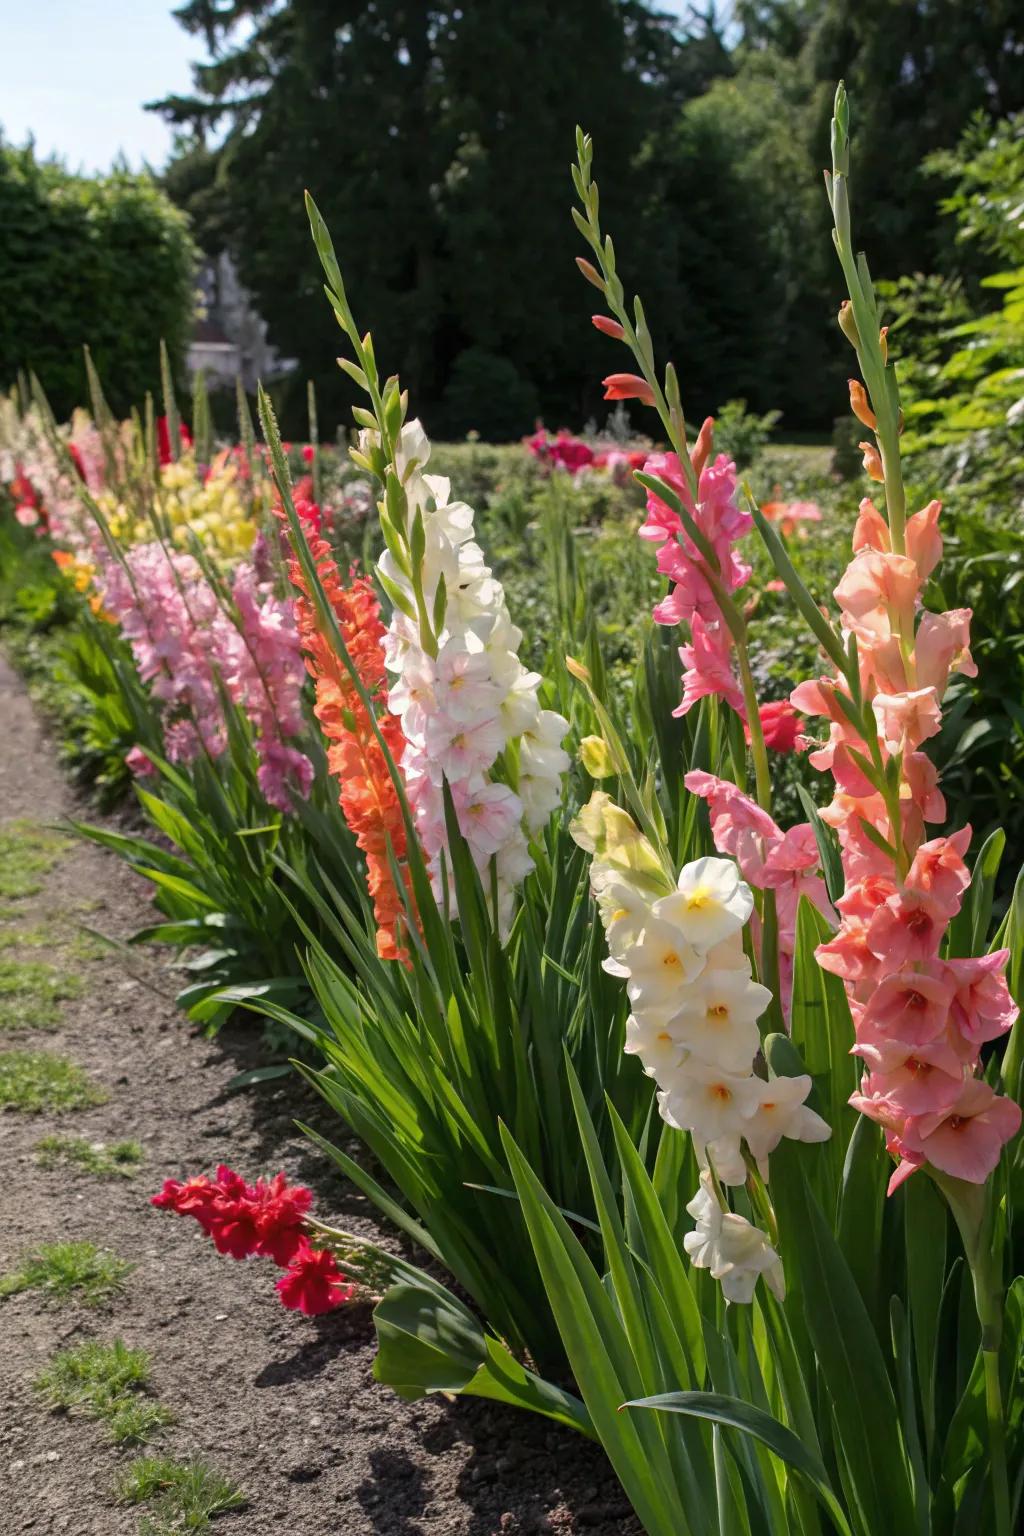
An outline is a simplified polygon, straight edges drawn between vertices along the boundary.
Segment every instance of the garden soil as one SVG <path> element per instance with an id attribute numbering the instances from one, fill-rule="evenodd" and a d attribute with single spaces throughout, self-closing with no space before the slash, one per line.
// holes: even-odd
<path id="1" fill-rule="evenodd" d="M 0 1033 L 0 1049 L 51 1050 L 74 1060 L 110 1095 L 104 1105 L 59 1116 L 0 1111 L 0 1275 L 40 1242 L 88 1239 L 136 1265 L 119 1297 L 101 1308 L 48 1304 L 30 1290 L 0 1301 L 0 1533 L 9 1536 L 135 1536 L 144 1512 L 117 1505 L 111 1493 L 117 1474 L 137 1452 L 112 1448 L 100 1423 L 46 1407 L 32 1383 L 56 1350 L 92 1338 L 143 1347 L 152 1359 L 152 1393 L 177 1416 L 151 1448 L 180 1458 L 201 1457 L 244 1490 L 246 1506 L 214 1520 L 214 1536 L 517 1536 L 535 1532 L 638 1536 L 639 1528 L 599 1447 L 540 1419 L 473 1400 L 404 1402 L 371 1380 L 374 1340 L 370 1307 L 354 1304 L 322 1319 L 305 1319 L 280 1307 L 269 1261 L 238 1262 L 219 1256 L 195 1224 L 150 1207 L 149 1196 L 167 1176 L 182 1177 L 228 1162 L 249 1177 L 281 1168 L 312 1185 L 324 1219 L 387 1242 L 367 1202 L 295 1130 L 292 1115 L 317 1113 L 292 1079 L 229 1092 L 235 1074 L 260 1064 L 252 1025 L 238 1024 L 212 1040 L 192 1031 L 172 1003 L 177 978 L 153 952 L 108 950 L 82 963 L 70 962 L 86 982 L 80 996 L 63 1004 L 61 1027 L 51 1033 L 14 1029 Z M 17 923 L 26 927 L 79 922 L 119 940 L 152 919 L 146 887 L 104 850 L 72 841 L 36 895 L 19 904 Z M 58 771 L 56 753 L 15 674 L 0 655 L 0 818 L 50 822 L 87 813 Z M 102 1180 L 81 1171 L 40 1168 L 34 1151 L 40 1138 L 57 1130 L 105 1143 L 135 1137 L 146 1153 L 142 1171 L 132 1178 Z"/>

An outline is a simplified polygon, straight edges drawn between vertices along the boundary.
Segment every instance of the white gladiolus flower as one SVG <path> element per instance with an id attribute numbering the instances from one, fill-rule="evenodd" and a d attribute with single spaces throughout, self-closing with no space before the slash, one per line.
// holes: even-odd
<path id="1" fill-rule="evenodd" d="M 537 695 L 542 677 L 523 668 L 517 653 L 523 636 L 510 620 L 501 583 L 495 579 L 474 536 L 474 511 L 465 503 L 452 500 L 449 479 L 425 472 L 431 446 L 418 420 L 403 426 L 395 451 L 395 466 L 407 499 L 407 527 L 422 519 L 424 554 L 418 577 L 428 615 L 433 613 L 443 584 L 444 604 L 434 657 L 424 649 L 418 621 L 395 608 L 384 643 L 384 661 L 391 678 L 388 708 L 401 717 L 406 743 L 401 764 L 420 840 L 426 854 L 436 896 L 441 894 L 441 861 L 447 846 L 442 783 L 447 780 L 463 834 L 489 889 L 488 865 L 497 860 L 499 920 L 503 932 L 511 921 L 512 889 L 533 869 L 526 838 L 541 828 L 561 798 L 561 779 L 570 762 L 560 744 L 569 724 L 556 712 L 541 710 Z M 489 774 L 500 756 L 513 741 L 519 743 L 520 784 L 491 784 Z M 381 573 L 413 602 L 415 585 L 388 550 L 378 562 Z M 380 441 L 373 432 L 360 435 L 363 453 Z"/>
<path id="2" fill-rule="evenodd" d="M 742 1149 L 741 1138 L 737 1136 L 723 1137 L 707 1144 L 694 1137 L 694 1148 L 699 1168 L 705 1170 L 711 1164 L 720 1183 L 731 1186 L 739 1186 L 746 1182 L 748 1172 Z"/>
<path id="3" fill-rule="evenodd" d="M 676 892 L 661 899 L 656 908 L 657 915 L 677 924 L 690 944 L 706 949 L 730 937 L 743 927 L 753 911 L 753 896 L 749 887 L 741 879 L 736 865 L 729 859 L 706 857 L 685 865 L 678 878 Z"/>
<path id="4" fill-rule="evenodd" d="M 781 1302 L 785 1295 L 785 1280 L 781 1260 L 763 1232 L 737 1213 L 723 1211 L 715 1193 L 710 1173 L 701 1174 L 701 1187 L 686 1207 L 697 1223 L 695 1230 L 684 1237 L 684 1247 L 695 1267 L 709 1269 L 713 1278 L 720 1281 L 727 1301 L 749 1305 L 759 1275 L 763 1274 L 767 1283 Z"/>
<path id="5" fill-rule="evenodd" d="M 827 1141 L 832 1131 L 825 1121 L 804 1103 L 812 1085 L 808 1074 L 794 1077 L 776 1077 L 766 1082 L 757 1078 L 757 1096 L 753 1111 L 744 1127 L 743 1133 L 766 1178 L 766 1159 L 784 1137 L 807 1142 Z"/>
<path id="6" fill-rule="evenodd" d="M 753 896 L 731 859 L 703 858 L 683 867 L 673 892 L 658 854 L 626 811 L 598 790 L 573 824 L 573 838 L 592 855 L 591 884 L 609 945 L 603 969 L 624 979 L 631 1006 L 624 1047 L 656 1081 L 659 1112 L 669 1127 L 690 1132 L 702 1171 L 701 1188 L 688 1207 L 698 1226 L 684 1241 L 694 1265 L 709 1269 L 729 1301 L 750 1303 L 759 1274 L 781 1299 L 785 1292 L 782 1266 L 765 1233 L 719 1201 L 718 1190 L 746 1183 L 752 1157 L 766 1178 L 765 1158 L 783 1136 L 810 1141 L 827 1139 L 830 1127 L 803 1103 L 811 1086 L 809 1077 L 765 1081 L 752 1070 L 761 1045 L 758 1021 L 771 1003 L 771 991 L 754 980 L 741 933 L 753 910 Z"/>
<path id="7" fill-rule="evenodd" d="M 759 1048 L 760 1038 L 757 1020 L 771 1002 L 771 991 L 749 979 L 740 970 L 713 970 L 705 968 L 692 986 L 687 989 L 675 1026 L 679 1037 L 691 1052 L 705 1061 L 736 1073 L 749 1072 L 751 1063 Z"/>
<path id="8" fill-rule="evenodd" d="M 663 1026 L 649 1020 L 641 1020 L 632 1013 L 626 1021 L 625 1053 L 638 1055 L 646 1073 L 661 1083 L 670 1079 L 686 1060 L 687 1052 L 672 1032 Z"/>
<path id="9" fill-rule="evenodd" d="M 622 963 L 627 967 L 630 979 L 627 985 L 627 992 L 635 1011 L 654 1012 L 664 1020 L 678 1011 L 683 1000 L 683 989 L 701 973 L 705 959 L 685 940 L 678 926 L 650 917 L 637 942 L 628 948 L 622 956 Z"/>
<path id="10" fill-rule="evenodd" d="M 659 1096 L 662 1116 L 670 1124 L 682 1129 L 688 1129 L 703 1142 L 713 1142 L 722 1136 L 738 1136 L 744 1134 L 744 1123 L 756 1106 L 756 1080 L 749 1072 L 745 1075 L 723 1071 L 691 1055 L 687 1060 L 685 1073 L 678 1074 Z"/>

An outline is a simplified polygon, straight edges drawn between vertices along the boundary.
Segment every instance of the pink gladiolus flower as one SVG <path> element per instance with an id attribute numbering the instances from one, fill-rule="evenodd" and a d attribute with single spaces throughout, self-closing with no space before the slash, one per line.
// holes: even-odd
<path id="1" fill-rule="evenodd" d="M 971 1078 L 965 1083 L 958 1099 L 949 1110 L 909 1117 L 902 1132 L 902 1141 L 943 1172 L 976 1184 L 984 1183 L 997 1164 L 1003 1146 L 1019 1132 L 1022 1116 L 1020 1107 L 1008 1098 L 997 1096 L 989 1085 L 979 1078 Z"/>
<path id="2" fill-rule="evenodd" d="M 869 548 L 856 556 L 834 590 L 846 627 L 870 644 L 911 625 L 920 585 L 920 577 L 916 564 L 907 557 L 881 553 Z"/>
<path id="3" fill-rule="evenodd" d="M 922 582 L 926 581 L 941 559 L 943 544 L 942 538 L 938 530 L 938 519 L 941 512 L 941 503 L 933 499 L 926 507 L 912 516 L 906 524 L 905 537 L 908 556 L 915 561 Z"/>
<path id="4" fill-rule="evenodd" d="M 892 973 L 885 977 L 874 990 L 862 1016 L 861 1027 L 868 1032 L 915 1047 L 926 1045 L 940 1037 L 945 1028 L 953 996 L 952 986 L 942 973 L 942 968 L 936 963 L 938 974 L 909 970 Z"/>
<path id="5" fill-rule="evenodd" d="M 963 857 L 969 846 L 971 838 L 971 827 L 967 826 L 949 836 L 937 838 L 923 844 L 918 848 L 905 880 L 908 887 L 931 895 L 935 901 L 952 915 L 959 909 L 961 896 L 970 884 L 970 874 Z"/>
<path id="6" fill-rule="evenodd" d="M 921 892 L 904 889 L 888 899 L 874 914 L 868 924 L 867 941 L 872 952 L 890 969 L 928 960 L 937 953 L 940 940 L 949 917 L 933 898 Z"/>
<path id="7" fill-rule="evenodd" d="M 997 1038 L 1008 1031 L 1016 1020 L 1019 1010 L 1010 995 L 1004 972 L 1009 958 L 1009 950 L 1002 949 L 981 957 L 948 960 L 946 970 L 955 989 L 952 1016 L 955 1027 L 965 1042 L 975 1049 L 986 1041 Z"/>
<path id="8" fill-rule="evenodd" d="M 941 727 L 941 712 L 935 687 L 926 687 L 894 695 L 877 694 L 871 703 L 878 726 L 879 732 L 888 752 L 892 754 L 914 751 L 925 740 L 938 733 Z"/>
<path id="9" fill-rule="evenodd" d="M 865 497 L 860 504 L 858 519 L 855 525 L 852 541 L 853 552 L 857 554 L 866 549 L 871 549 L 884 553 L 891 552 L 891 543 L 888 526 L 870 498 Z"/>

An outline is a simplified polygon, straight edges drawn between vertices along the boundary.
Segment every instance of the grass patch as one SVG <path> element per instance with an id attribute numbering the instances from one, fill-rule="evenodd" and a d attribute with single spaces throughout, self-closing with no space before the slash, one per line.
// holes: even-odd
<path id="1" fill-rule="evenodd" d="M 50 929 L 44 926 L 39 926 L 32 928 L 22 928 L 15 926 L 0 927 L 0 952 L 11 949 L 48 947 L 52 945 L 54 936 Z"/>
<path id="2" fill-rule="evenodd" d="M 199 1460 L 179 1462 L 167 1457 L 150 1456 L 139 1458 L 123 1470 L 115 1486 L 115 1496 L 119 1502 L 132 1505 L 145 1504 L 149 1505 L 149 1514 L 140 1527 L 140 1536 L 167 1536 L 180 1532 L 205 1533 L 216 1516 L 244 1507 L 247 1501 L 243 1493 L 225 1477 Z"/>
<path id="3" fill-rule="evenodd" d="M 45 877 L 70 845 L 67 839 L 28 818 L 0 823 L 0 903 L 23 900 L 39 893 Z"/>
<path id="4" fill-rule="evenodd" d="M 118 1340 L 108 1345 L 93 1340 L 58 1352 L 36 1379 L 35 1386 L 52 1408 L 78 1412 L 105 1422 L 110 1439 L 117 1445 L 142 1444 L 161 1428 L 173 1421 L 173 1415 L 158 1403 L 141 1396 L 148 1384 L 150 1368 L 149 1357 L 145 1351 L 133 1349 Z"/>
<path id="5" fill-rule="evenodd" d="M 132 1177 L 142 1164 L 144 1155 L 141 1145 L 133 1140 L 120 1141 L 108 1146 L 100 1142 L 91 1142 L 86 1138 L 69 1135 L 51 1134 L 40 1140 L 35 1147 L 38 1164 L 48 1169 L 60 1166 L 68 1166 L 100 1178 Z"/>
<path id="6" fill-rule="evenodd" d="M 59 1303 L 73 1298 L 91 1306 L 110 1300 L 124 1288 L 125 1279 L 135 1266 L 85 1241 L 48 1244 L 27 1255 L 18 1270 L 0 1278 L 0 1299 L 32 1289 L 41 1292 L 45 1298 Z"/>
<path id="7" fill-rule="evenodd" d="M 54 1029 L 60 1023 L 60 1002 L 81 995 L 82 980 L 73 974 L 63 973 L 45 962 L 0 958 L 0 1029 L 34 1028 L 39 1029 Z"/>
<path id="8" fill-rule="evenodd" d="M 0 1053 L 0 1109 L 8 1108 L 31 1113 L 46 1111 L 58 1114 L 104 1103 L 108 1097 L 105 1091 L 93 1082 L 80 1067 L 68 1060 L 50 1053 L 15 1050 Z"/>

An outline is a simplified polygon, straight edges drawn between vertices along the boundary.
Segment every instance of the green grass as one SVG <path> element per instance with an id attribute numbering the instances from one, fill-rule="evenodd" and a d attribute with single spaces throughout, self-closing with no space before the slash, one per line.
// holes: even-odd
<path id="1" fill-rule="evenodd" d="M 45 1298 L 60 1303 L 74 1299 L 92 1307 L 110 1300 L 124 1288 L 125 1279 L 135 1266 L 85 1241 L 73 1242 L 67 1241 L 43 1245 L 25 1256 L 20 1268 L 0 1278 L 0 1299 L 30 1290 L 40 1291 Z"/>
<path id="2" fill-rule="evenodd" d="M 35 1386 L 52 1408 L 78 1412 L 105 1422 L 110 1439 L 117 1445 L 141 1445 L 161 1428 L 173 1421 L 174 1415 L 158 1403 L 141 1396 L 149 1382 L 150 1360 L 145 1351 L 132 1349 L 119 1340 L 109 1345 L 92 1340 L 57 1353 L 36 1379 Z"/>
<path id="3" fill-rule="evenodd" d="M 69 846 L 67 839 L 31 820 L 23 819 L 0 823 L 0 915 L 8 915 L 4 907 L 7 902 L 23 900 L 41 892 L 45 877 Z"/>
<path id="4" fill-rule="evenodd" d="M 0 958 L 0 1029 L 16 1029 L 20 1028 L 53 1029 L 60 1023 L 60 1002 L 81 995 L 82 980 L 73 974 L 65 973 L 44 962 Z"/>
<path id="5" fill-rule="evenodd" d="M 38 1164 L 47 1169 L 65 1165 L 100 1178 L 132 1177 L 144 1161 L 142 1146 L 134 1140 L 119 1141 L 108 1146 L 99 1142 L 90 1142 L 87 1138 L 68 1135 L 52 1134 L 40 1139 L 35 1148 Z"/>
<path id="6" fill-rule="evenodd" d="M 46 1111 L 57 1114 L 105 1103 L 108 1095 L 73 1062 L 50 1053 L 15 1050 L 0 1053 L 0 1110 L 7 1108 L 29 1113 Z"/>
<path id="7" fill-rule="evenodd" d="M 167 1457 L 147 1456 L 133 1462 L 120 1474 L 115 1487 L 115 1496 L 119 1502 L 132 1505 L 145 1504 L 149 1505 L 149 1514 L 140 1527 L 140 1536 L 168 1536 L 181 1532 L 203 1533 L 209 1529 L 210 1521 L 221 1514 L 244 1507 L 247 1501 L 243 1493 L 221 1474 L 200 1461 L 179 1462 Z"/>

